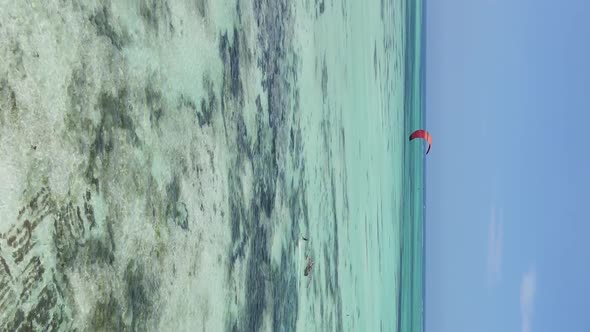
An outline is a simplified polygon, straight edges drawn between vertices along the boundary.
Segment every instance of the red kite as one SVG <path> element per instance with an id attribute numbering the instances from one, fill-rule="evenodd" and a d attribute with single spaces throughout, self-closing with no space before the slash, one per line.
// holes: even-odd
<path id="1" fill-rule="evenodd" d="M 409 140 L 412 141 L 412 140 L 417 138 L 421 138 L 427 141 L 429 145 L 428 149 L 426 153 L 427 154 L 429 153 L 432 143 L 432 138 L 430 134 L 425 130 L 420 129 L 415 131 L 410 135 Z"/>

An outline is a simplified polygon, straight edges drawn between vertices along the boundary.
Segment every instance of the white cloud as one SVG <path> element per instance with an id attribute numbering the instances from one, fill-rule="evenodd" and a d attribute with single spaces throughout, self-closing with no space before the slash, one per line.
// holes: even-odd
<path id="1" fill-rule="evenodd" d="M 503 236 L 503 225 L 502 214 L 500 210 L 499 216 L 496 215 L 496 208 L 492 209 L 491 218 L 488 231 L 488 247 L 487 268 L 488 282 L 490 286 L 500 281 L 502 269 L 502 258 Z"/>
<path id="2" fill-rule="evenodd" d="M 536 289 L 536 272 L 533 266 L 523 277 L 521 282 L 520 295 L 521 316 L 522 322 L 522 332 L 530 332 L 531 328 L 533 313 L 533 305 Z"/>

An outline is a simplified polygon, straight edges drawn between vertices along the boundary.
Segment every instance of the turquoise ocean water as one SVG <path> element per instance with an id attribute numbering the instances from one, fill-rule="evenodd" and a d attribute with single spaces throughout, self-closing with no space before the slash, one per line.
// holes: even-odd
<path id="1" fill-rule="evenodd" d="M 401 288 L 399 304 L 400 316 L 398 331 L 424 331 L 424 280 L 425 276 L 424 263 L 424 229 L 425 225 L 424 204 L 425 185 L 424 180 L 424 146 L 408 144 L 404 150 L 404 196 L 401 241 Z M 424 81 L 425 61 L 424 26 L 423 22 L 425 3 L 421 0 L 407 2 L 405 33 L 406 42 L 405 55 L 405 67 L 406 71 L 404 111 L 405 119 L 404 125 L 407 133 L 424 127 Z"/>
<path id="2" fill-rule="evenodd" d="M 0 104 L 0 330 L 5 331 L 422 331 L 423 321 L 423 243 L 424 145 L 420 142 L 407 142 L 410 132 L 424 126 L 423 3 L 419 0 L 238 0 L 0 1 Z M 316 262 L 309 276 L 304 274 L 308 256 Z"/>

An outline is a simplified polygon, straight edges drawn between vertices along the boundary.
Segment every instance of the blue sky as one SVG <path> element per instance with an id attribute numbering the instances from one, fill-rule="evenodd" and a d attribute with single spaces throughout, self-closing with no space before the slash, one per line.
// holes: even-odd
<path id="1" fill-rule="evenodd" d="M 465 331 L 590 331 L 590 150 L 585 138 L 590 121 L 590 1 L 506 0 L 427 0 L 426 21 L 426 126 L 433 136 L 433 148 L 427 157 L 426 282 L 426 331 L 460 332 Z"/>

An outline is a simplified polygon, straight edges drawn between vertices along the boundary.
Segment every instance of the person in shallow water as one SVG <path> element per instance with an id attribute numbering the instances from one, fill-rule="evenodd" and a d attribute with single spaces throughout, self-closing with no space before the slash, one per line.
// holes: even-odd
<path id="1" fill-rule="evenodd" d="M 307 264 L 304 271 L 304 276 L 309 277 L 307 285 L 308 288 L 311 278 L 310 274 L 312 269 L 314 265 L 314 261 L 306 254 L 305 256 L 307 261 Z M 301 237 L 302 239 L 307 242 L 309 239 L 308 237 L 302 236 Z"/>

